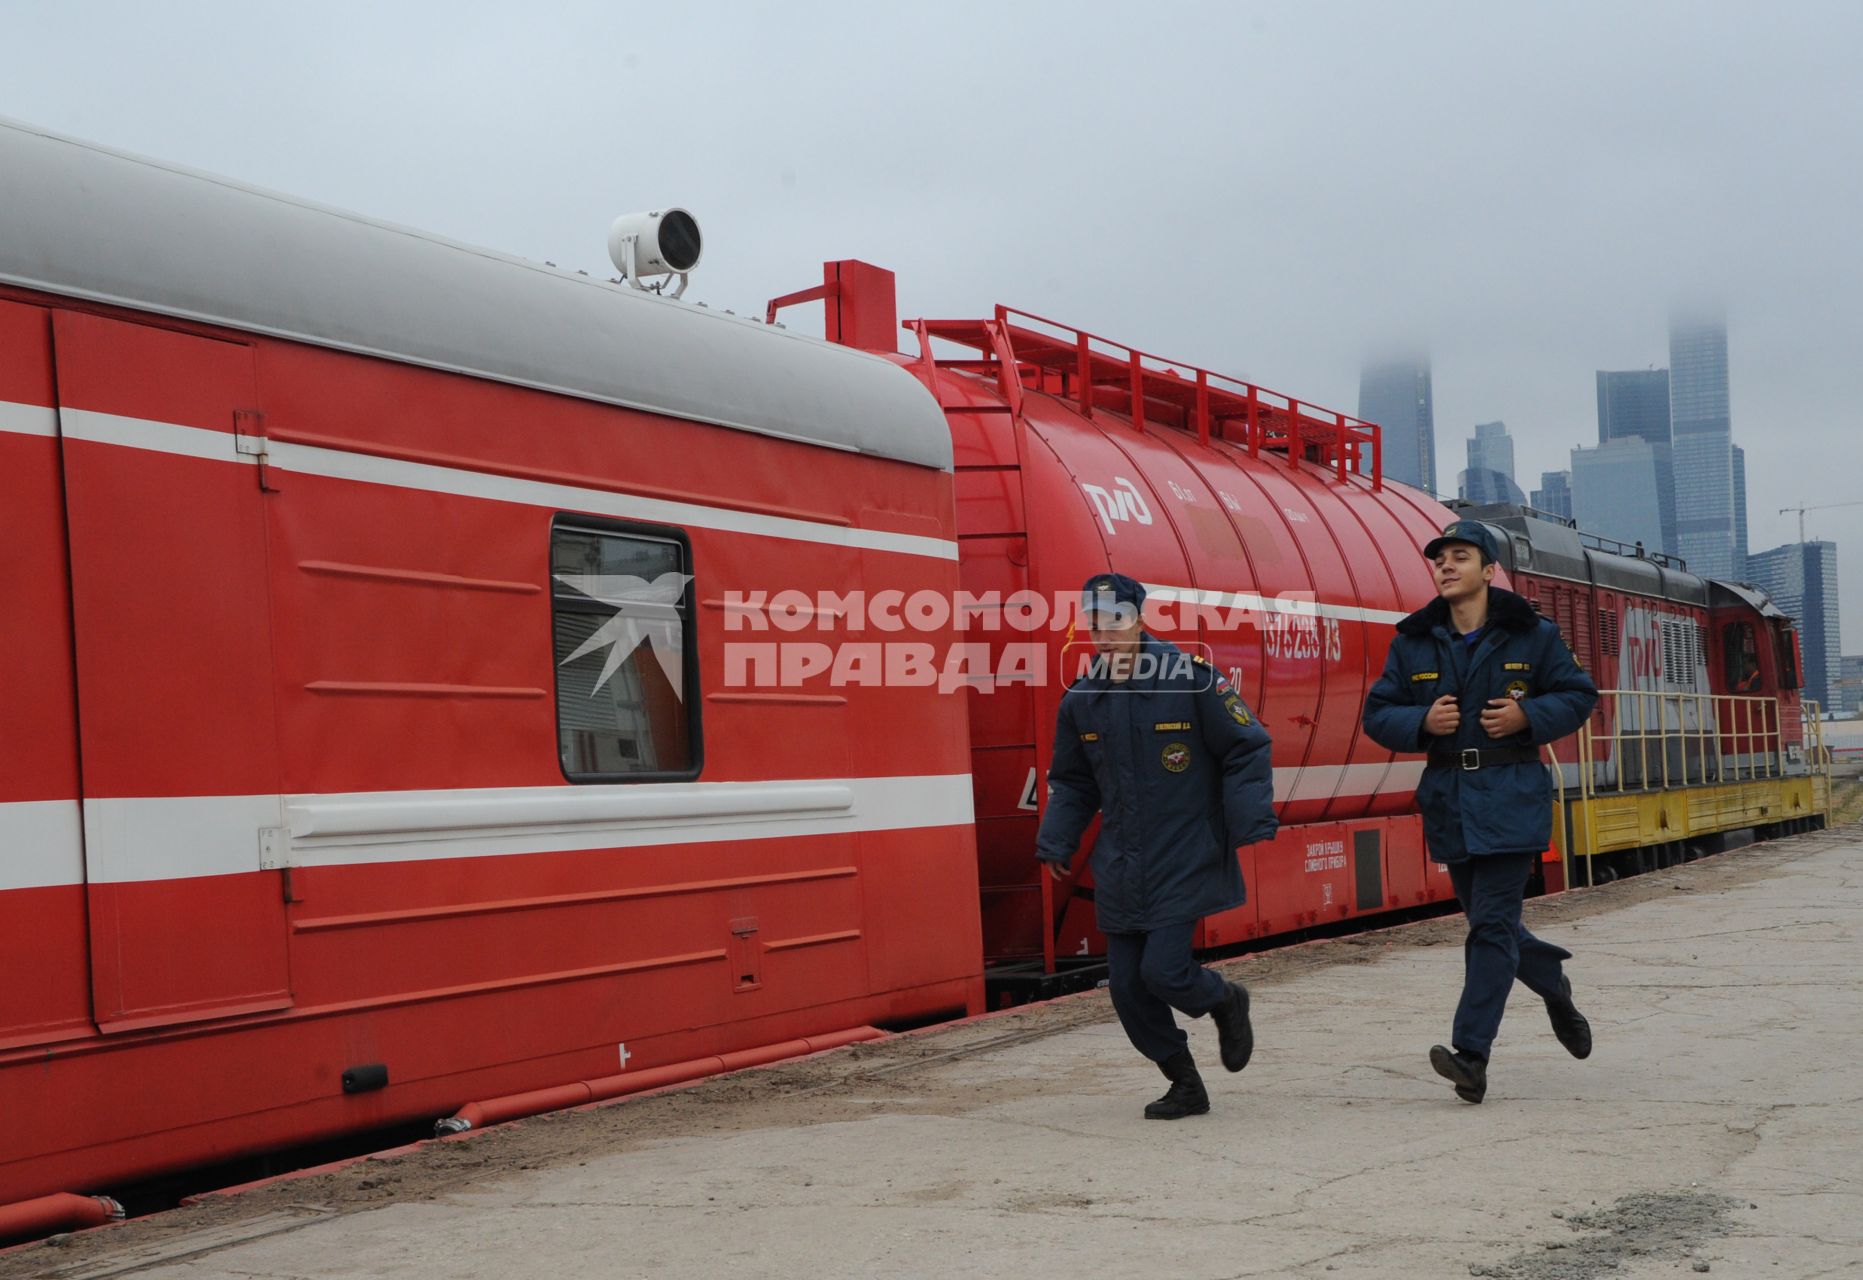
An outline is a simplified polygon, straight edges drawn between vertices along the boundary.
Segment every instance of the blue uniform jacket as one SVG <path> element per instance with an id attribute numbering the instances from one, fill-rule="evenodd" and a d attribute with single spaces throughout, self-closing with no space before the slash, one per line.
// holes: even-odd
<path id="1" fill-rule="evenodd" d="M 1434 743 L 1459 749 L 1546 745 L 1574 732 L 1588 718 L 1599 696 L 1592 680 L 1579 668 L 1555 624 L 1536 613 L 1524 597 L 1490 587 L 1488 622 L 1472 649 L 1452 628 L 1447 604 L 1440 598 L 1398 623 L 1382 675 L 1368 695 L 1362 722 L 1368 735 L 1393 752 L 1427 752 Z M 1543 763 L 1521 763 L 1467 771 L 1455 766 L 1427 766 L 1416 793 L 1430 855 L 1439 862 L 1459 862 L 1472 855 L 1545 851 L 1551 835 L 1551 780 Z M 1517 697 L 1529 721 L 1526 731 L 1504 739 L 1490 739 L 1478 720 L 1489 699 Z M 1456 696 L 1461 717 L 1456 734 L 1445 742 L 1423 731 L 1428 706 L 1445 694 Z"/>
<path id="2" fill-rule="evenodd" d="M 1047 802 L 1037 838 L 1038 858 L 1067 865 L 1097 810 L 1105 815 L 1091 855 L 1098 925 L 1104 933 L 1142 932 L 1195 919 L 1244 903 L 1246 896 L 1236 849 L 1275 834 L 1270 738 L 1218 671 L 1147 633 L 1138 660 L 1150 655 L 1151 672 L 1139 667 L 1123 685 L 1089 674 L 1071 685 L 1059 707 Z"/>

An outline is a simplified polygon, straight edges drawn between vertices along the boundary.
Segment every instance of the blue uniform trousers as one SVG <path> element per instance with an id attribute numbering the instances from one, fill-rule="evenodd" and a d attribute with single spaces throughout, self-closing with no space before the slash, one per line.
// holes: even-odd
<path id="1" fill-rule="evenodd" d="M 1147 1058 L 1160 1063 L 1186 1048 L 1189 1040 L 1172 1015 L 1173 1008 L 1199 1018 L 1226 998 L 1228 984 L 1215 973 L 1194 962 L 1191 945 L 1195 921 L 1163 926 L 1146 932 L 1108 934 L 1109 987 L 1116 1012 L 1131 1043 Z"/>
<path id="2" fill-rule="evenodd" d="M 1453 1042 L 1455 1049 L 1487 1059 L 1511 988 L 1516 978 L 1540 997 L 1559 997 L 1563 992 L 1561 964 L 1571 953 L 1532 935 L 1520 922 L 1524 890 L 1538 853 L 1483 854 L 1445 865 L 1467 920 L 1464 987 L 1454 1017 Z"/>

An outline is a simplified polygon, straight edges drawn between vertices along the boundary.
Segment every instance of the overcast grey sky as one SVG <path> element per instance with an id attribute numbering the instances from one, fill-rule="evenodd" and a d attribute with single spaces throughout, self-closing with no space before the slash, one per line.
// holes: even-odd
<path id="1" fill-rule="evenodd" d="M 1857 90 L 1863 7 L 1852 4 L 1132 3 L 749 4 L 657 3 L 28 3 L 0 0 L 0 113 L 522 255 L 607 273 L 604 230 L 615 213 L 679 202 L 701 218 L 707 247 L 690 296 L 743 311 L 818 279 L 822 259 L 857 256 L 897 270 L 903 314 L 974 315 L 1001 301 L 1351 412 L 1364 350 L 1401 339 L 1432 352 L 1440 475 L 1454 477 L 1474 422 L 1503 418 L 1515 436 L 1522 487 L 1596 437 L 1594 370 L 1667 364 L 1665 313 L 1678 295 L 1719 296 L 1728 308 L 1734 440 L 1747 448 L 1753 549 L 1796 537 L 1780 506 L 1861 498 L 1863 366 L 1863 94 Z M 1846 651 L 1863 650 L 1863 507 L 1809 516 L 1808 531 L 1839 541 Z"/>

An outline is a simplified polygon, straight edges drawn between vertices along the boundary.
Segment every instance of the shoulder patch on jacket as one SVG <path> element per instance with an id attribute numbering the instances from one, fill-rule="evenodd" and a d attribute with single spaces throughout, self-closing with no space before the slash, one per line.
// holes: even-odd
<path id="1" fill-rule="evenodd" d="M 1440 679 L 1440 673 L 1436 671 L 1426 671 L 1412 674 L 1410 677 L 1411 682 L 1420 682 Z"/>
<path id="2" fill-rule="evenodd" d="M 1234 720 L 1239 724 L 1246 726 L 1252 723 L 1250 716 L 1246 708 L 1241 703 L 1238 694 L 1231 692 L 1224 696 L 1223 703 L 1226 709 Z"/>

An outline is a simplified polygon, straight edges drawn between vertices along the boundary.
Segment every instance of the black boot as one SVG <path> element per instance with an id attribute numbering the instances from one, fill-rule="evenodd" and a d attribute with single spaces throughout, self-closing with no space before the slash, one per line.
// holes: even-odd
<path id="1" fill-rule="evenodd" d="M 1431 1066 L 1438 1074 L 1453 1083 L 1455 1094 L 1464 1101 L 1476 1104 L 1483 1102 L 1487 1085 L 1485 1060 L 1472 1054 L 1452 1050 L 1437 1044 L 1430 1051 Z"/>
<path id="2" fill-rule="evenodd" d="M 1228 983 L 1224 1000 L 1209 1011 L 1211 1017 L 1218 1031 L 1222 1065 L 1230 1072 L 1239 1072 L 1246 1067 L 1252 1054 L 1254 1039 L 1249 1014 L 1250 1000 L 1247 988 L 1235 983 Z"/>
<path id="3" fill-rule="evenodd" d="M 1144 1118 L 1171 1120 L 1208 1113 L 1210 1109 L 1209 1099 L 1192 1055 L 1187 1048 L 1156 1064 L 1163 1074 L 1172 1081 L 1170 1089 L 1161 1097 L 1144 1108 Z"/>
<path id="4" fill-rule="evenodd" d="M 1572 999 L 1569 979 L 1561 975 L 1561 996 L 1546 998 L 1545 1002 L 1552 1028 L 1557 1038 L 1573 1057 L 1584 1060 L 1591 1054 L 1592 1038 L 1589 1022 L 1576 1008 Z"/>

